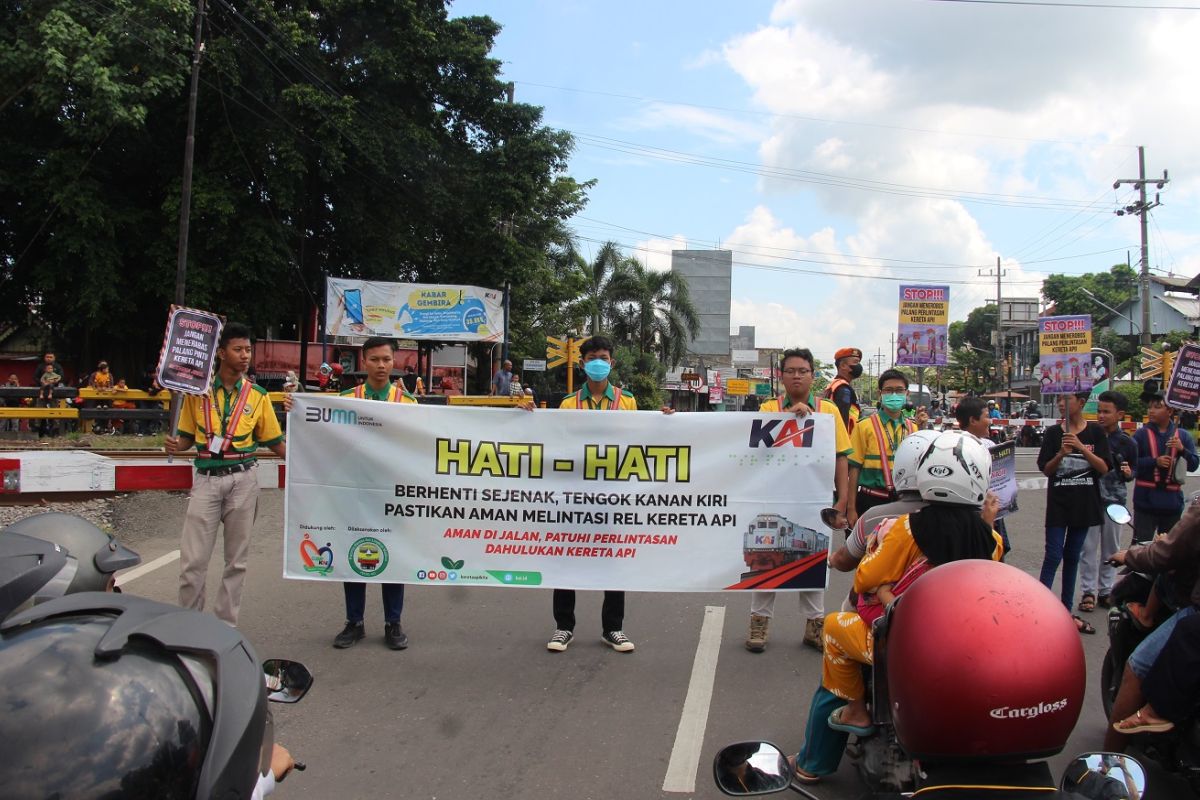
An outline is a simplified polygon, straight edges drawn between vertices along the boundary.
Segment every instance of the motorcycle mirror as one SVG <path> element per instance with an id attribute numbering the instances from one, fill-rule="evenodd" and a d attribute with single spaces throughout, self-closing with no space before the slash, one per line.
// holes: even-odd
<path id="1" fill-rule="evenodd" d="M 1068 765 L 1060 782 L 1060 790 L 1071 797 L 1078 796 L 1099 797 L 1106 796 L 1143 797 L 1145 792 L 1146 776 L 1144 768 L 1135 758 L 1119 753 L 1093 752 L 1079 755 Z"/>
<path id="2" fill-rule="evenodd" d="M 754 796 L 772 794 L 786 789 L 791 784 L 792 770 L 781 750 L 774 744 L 763 741 L 748 741 L 728 745 L 718 752 L 714 760 L 714 779 L 717 786 L 724 794 L 734 796 Z"/>
<path id="3" fill-rule="evenodd" d="M 314 681 L 313 675 L 301 662 L 281 659 L 269 659 L 263 662 L 263 668 L 269 701 L 284 703 L 295 703 L 302 699 L 311 687 Z"/>
<path id="4" fill-rule="evenodd" d="M 833 530 L 842 530 L 842 528 L 836 525 L 837 510 L 831 507 L 821 509 L 820 514 L 820 519 L 825 526 Z"/>
<path id="5" fill-rule="evenodd" d="M 1127 507 L 1122 504 L 1111 504 L 1106 507 L 1106 512 L 1109 518 L 1118 524 L 1125 525 L 1129 524 L 1131 520 L 1131 515 Z"/>

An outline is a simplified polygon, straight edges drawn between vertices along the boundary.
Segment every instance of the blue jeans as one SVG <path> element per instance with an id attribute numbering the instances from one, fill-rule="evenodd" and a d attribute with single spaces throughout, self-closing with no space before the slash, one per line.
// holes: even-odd
<path id="1" fill-rule="evenodd" d="M 1040 580 L 1047 588 L 1051 588 L 1060 563 L 1062 567 L 1061 598 L 1068 611 L 1072 610 L 1072 605 L 1080 558 L 1089 528 L 1085 526 L 1076 526 L 1062 527 L 1046 527 L 1045 536 L 1045 553 L 1040 575 Z"/>
<path id="2" fill-rule="evenodd" d="M 366 583 L 358 582 L 343 582 L 347 621 L 353 623 L 360 623 L 364 621 L 366 598 Z M 396 623 L 400 621 L 403 608 L 404 596 L 404 584 L 398 584 L 380 583 L 384 611 L 385 623 Z"/>
<path id="3" fill-rule="evenodd" d="M 1194 606 L 1189 605 L 1179 610 L 1148 635 L 1135 649 L 1126 662 L 1130 668 L 1139 679 L 1144 679 L 1161 652 L 1179 620 L 1197 613 L 1198 609 Z"/>

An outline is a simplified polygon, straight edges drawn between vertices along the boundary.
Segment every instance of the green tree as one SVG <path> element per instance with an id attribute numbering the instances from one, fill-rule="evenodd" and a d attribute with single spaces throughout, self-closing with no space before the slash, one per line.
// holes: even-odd
<path id="1" fill-rule="evenodd" d="M 586 318 L 590 325 L 587 332 L 595 334 L 604 331 L 607 323 L 612 317 L 617 297 L 616 293 L 617 285 L 615 279 L 630 260 L 615 242 L 610 241 L 603 244 L 593 260 L 589 263 L 577 255 L 583 273 L 586 278 L 585 288 L 572 305 L 572 311 L 575 315 Z"/>
<path id="2" fill-rule="evenodd" d="M 680 364 L 687 352 L 687 344 L 700 330 L 699 316 L 691 300 L 686 282 L 676 272 L 651 270 L 636 259 L 624 260 L 611 281 L 611 289 L 616 306 L 613 310 L 613 334 L 621 341 L 630 343 L 639 354 L 655 354 L 665 364 Z"/>
<path id="3" fill-rule="evenodd" d="M 1103 304 L 1116 308 L 1134 297 L 1138 287 L 1138 275 L 1128 264 L 1112 265 L 1108 272 L 1073 275 L 1055 274 L 1048 277 L 1043 283 L 1042 294 L 1046 301 L 1053 304 L 1055 315 L 1090 315 L 1100 320 L 1112 315 L 1082 290 L 1091 291 Z"/>
<path id="4" fill-rule="evenodd" d="M 623 388 L 633 393 L 640 410 L 659 410 L 663 404 L 662 384 L 665 378 L 665 366 L 649 352 L 641 352 L 627 345 L 617 346 L 617 351 L 614 355 L 615 363 L 612 380 Z"/>

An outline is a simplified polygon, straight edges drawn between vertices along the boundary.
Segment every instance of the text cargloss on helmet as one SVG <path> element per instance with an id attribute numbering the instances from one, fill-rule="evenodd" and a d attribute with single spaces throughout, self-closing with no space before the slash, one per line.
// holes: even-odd
<path id="1" fill-rule="evenodd" d="M 941 432 L 930 430 L 919 430 L 905 436 L 895 451 L 892 473 L 895 491 L 900 492 L 913 492 L 918 491 L 916 469 L 919 457 L 924 453 L 930 443 L 939 436 Z"/>
<path id="2" fill-rule="evenodd" d="M 128 595 L 84 592 L 43 603 L 0 624 L 0 741 L 4 741 L 4 758 L 0 759 L 0 783 L 7 797 L 249 798 L 263 770 L 264 755 L 273 749 L 262 669 L 252 646 L 234 629 L 212 616 Z"/>
<path id="3" fill-rule="evenodd" d="M 929 502 L 977 506 L 982 506 L 990 483 L 991 463 L 990 450 L 974 436 L 958 431 L 948 431 L 942 433 L 930 443 L 917 462 L 917 485 L 922 498 Z"/>
<path id="4" fill-rule="evenodd" d="M 931 762 L 965 760 L 1001 762 L 1046 758 L 1062 751 L 1082 709 L 1086 670 L 1085 656 L 1075 624 L 1057 596 L 1032 577 L 1011 565 L 983 560 L 963 560 L 936 567 L 917 580 L 896 602 L 888 624 L 886 666 L 891 715 L 900 744 L 911 756 Z"/>

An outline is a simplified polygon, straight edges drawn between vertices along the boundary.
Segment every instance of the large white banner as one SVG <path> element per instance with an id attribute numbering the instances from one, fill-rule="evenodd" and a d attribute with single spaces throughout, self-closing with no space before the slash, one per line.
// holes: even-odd
<path id="1" fill-rule="evenodd" d="M 296 393 L 288 421 L 284 577 L 319 580 L 669 591 L 826 588 L 829 537 L 819 515 L 831 500 L 835 455 L 833 418 L 828 415 L 708 414 L 433 407 Z"/>
<path id="2" fill-rule="evenodd" d="M 359 336 L 380 336 L 447 341 L 501 341 L 504 329 L 503 292 L 496 290 L 472 286 L 374 282 L 337 278 L 327 278 L 326 327 L 330 335 Z"/>

